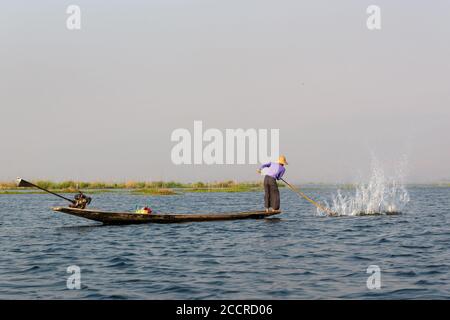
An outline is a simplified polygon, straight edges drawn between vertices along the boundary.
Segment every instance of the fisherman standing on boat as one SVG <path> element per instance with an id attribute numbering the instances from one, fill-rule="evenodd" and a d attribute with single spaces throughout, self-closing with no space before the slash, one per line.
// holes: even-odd
<path id="1" fill-rule="evenodd" d="M 280 180 L 285 172 L 285 168 L 284 166 L 288 164 L 285 156 L 280 156 L 277 162 L 270 162 L 262 165 L 257 171 L 259 173 L 265 175 L 264 182 L 265 197 L 264 198 L 265 204 L 265 208 L 266 212 L 280 209 L 280 195 L 277 183 L 277 180 Z"/>

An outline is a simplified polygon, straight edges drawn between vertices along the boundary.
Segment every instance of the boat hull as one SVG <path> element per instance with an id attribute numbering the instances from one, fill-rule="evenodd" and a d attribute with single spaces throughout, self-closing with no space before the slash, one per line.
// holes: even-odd
<path id="1" fill-rule="evenodd" d="M 116 212 L 88 209 L 82 209 L 66 207 L 54 207 L 52 210 L 91 220 L 97 221 L 106 224 L 132 224 L 155 223 L 172 223 L 193 222 L 216 221 L 248 219 L 261 219 L 282 213 L 278 210 L 269 212 L 259 211 L 228 213 L 200 214 L 139 214 L 127 212 Z"/>

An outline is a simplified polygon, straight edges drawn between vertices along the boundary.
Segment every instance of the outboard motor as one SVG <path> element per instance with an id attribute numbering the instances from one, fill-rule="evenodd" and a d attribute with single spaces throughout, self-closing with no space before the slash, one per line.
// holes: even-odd
<path id="1" fill-rule="evenodd" d="M 92 198 L 85 195 L 80 191 L 77 192 L 79 192 L 74 198 L 74 200 L 72 200 L 63 196 L 36 185 L 23 179 L 19 178 L 17 178 L 17 186 L 20 187 L 34 187 L 54 195 L 72 203 L 70 206 L 72 208 L 86 209 L 84 208 L 91 203 Z"/>
<path id="2" fill-rule="evenodd" d="M 80 191 L 79 192 L 77 195 L 75 195 L 73 203 L 69 206 L 72 208 L 75 208 L 84 209 L 90 204 L 92 199 L 84 194 Z"/>

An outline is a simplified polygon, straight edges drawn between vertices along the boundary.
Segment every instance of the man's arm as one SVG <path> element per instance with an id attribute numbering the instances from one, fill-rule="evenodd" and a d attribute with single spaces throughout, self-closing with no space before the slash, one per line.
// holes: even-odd
<path id="1" fill-rule="evenodd" d="M 276 176 L 276 179 L 279 180 L 281 179 L 285 172 L 285 168 L 282 166 L 280 166 L 280 169 Z"/>
<path id="2" fill-rule="evenodd" d="M 271 162 L 264 164 L 259 168 L 260 170 L 267 167 L 270 167 L 271 163 Z"/>

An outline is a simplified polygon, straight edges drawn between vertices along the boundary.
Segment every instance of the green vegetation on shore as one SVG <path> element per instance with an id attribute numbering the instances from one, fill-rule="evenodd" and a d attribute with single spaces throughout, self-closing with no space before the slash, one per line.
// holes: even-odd
<path id="1" fill-rule="evenodd" d="M 140 195 L 177 195 L 178 193 L 172 189 L 166 188 L 154 188 L 152 189 L 137 189 L 132 191 L 133 194 Z"/>
<path id="2" fill-rule="evenodd" d="M 244 192 L 259 191 L 263 190 L 263 186 L 262 182 L 258 182 L 254 183 L 250 182 L 242 183 L 236 183 L 229 181 L 230 182 L 225 182 L 210 184 L 201 183 L 201 182 L 192 185 L 184 190 L 182 191 L 189 192 Z"/>
<path id="3" fill-rule="evenodd" d="M 140 195 L 176 195 L 188 192 L 193 192 L 197 193 L 206 192 L 246 192 L 263 191 L 263 182 L 241 182 L 231 181 L 183 183 L 171 181 L 167 182 L 159 181 L 146 182 L 142 181 L 112 182 L 96 182 L 68 181 L 56 182 L 44 180 L 31 181 L 41 187 L 57 193 L 76 193 L 78 189 L 90 194 L 109 192 L 127 191 L 133 194 Z M 46 192 L 40 190 L 31 188 L 18 188 L 14 180 L 9 182 L 0 182 L 0 195 L 27 194 L 42 194 Z M 302 184 L 302 188 L 319 188 L 330 187 L 348 190 L 355 188 L 355 184 L 335 184 L 313 183 Z M 450 188 L 450 183 L 432 183 L 428 184 L 409 184 L 405 187 L 437 187 Z M 284 183 L 279 183 L 279 187 L 285 187 Z"/>
<path id="4" fill-rule="evenodd" d="M 185 183 L 156 181 L 152 182 L 138 182 L 134 181 L 122 182 L 89 182 L 67 181 L 57 182 L 41 180 L 31 182 L 43 188 L 58 193 L 74 193 L 78 190 L 82 190 L 88 193 L 111 192 L 117 190 L 127 190 L 134 194 L 145 195 L 175 195 L 184 192 L 239 192 L 262 191 L 263 187 L 262 182 L 247 182 L 241 183 L 233 181 L 227 181 L 207 183 L 205 182 Z M 41 194 L 45 192 L 36 189 L 28 188 L 21 188 L 17 187 L 15 182 L 0 182 L 0 194 L 20 194 L 24 193 L 31 194 Z"/>

